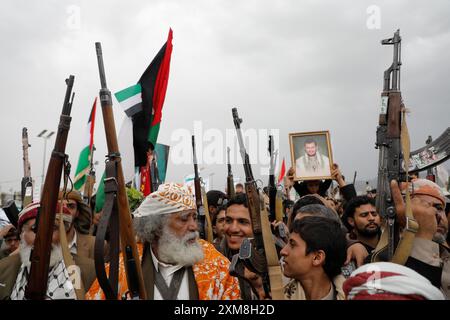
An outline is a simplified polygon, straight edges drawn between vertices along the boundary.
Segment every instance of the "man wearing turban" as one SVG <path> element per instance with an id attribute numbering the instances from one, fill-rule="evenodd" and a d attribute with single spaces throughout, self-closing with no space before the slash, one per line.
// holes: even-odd
<path id="1" fill-rule="evenodd" d="M 229 261 L 215 249 L 213 245 L 199 238 L 197 222 L 197 214 L 193 195 L 187 187 L 174 183 L 161 184 L 157 191 L 148 195 L 134 213 L 134 225 L 137 235 L 142 242 L 138 244 L 138 249 L 141 259 L 144 283 L 148 299 L 153 300 L 218 300 L 239 299 L 240 295 L 238 280 L 228 274 Z M 119 295 L 124 296 L 128 290 L 122 256 L 119 262 Z M 96 281 L 88 294 L 89 299 L 103 299 L 104 295 Z"/>

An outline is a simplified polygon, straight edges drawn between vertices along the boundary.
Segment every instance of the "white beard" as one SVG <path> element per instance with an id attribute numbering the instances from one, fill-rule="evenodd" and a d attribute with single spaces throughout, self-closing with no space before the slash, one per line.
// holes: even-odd
<path id="1" fill-rule="evenodd" d="M 198 232 L 191 232 L 187 234 L 182 238 L 180 238 L 173 234 L 167 226 L 164 226 L 163 232 L 158 242 L 158 254 L 161 261 L 172 264 L 178 264 L 184 266 L 191 266 L 199 261 L 203 260 L 204 256 L 202 247 L 198 241 L 191 244 L 188 243 L 188 240 L 197 239 L 199 235 Z"/>
<path id="2" fill-rule="evenodd" d="M 19 251 L 21 259 L 22 264 L 23 264 L 28 267 L 31 265 L 30 259 L 31 257 L 31 252 L 33 247 L 28 245 L 24 240 L 21 240 L 20 245 L 20 251 Z M 52 243 L 50 259 L 49 267 L 51 268 L 53 267 L 63 259 L 62 249 L 60 245 L 56 245 Z"/>

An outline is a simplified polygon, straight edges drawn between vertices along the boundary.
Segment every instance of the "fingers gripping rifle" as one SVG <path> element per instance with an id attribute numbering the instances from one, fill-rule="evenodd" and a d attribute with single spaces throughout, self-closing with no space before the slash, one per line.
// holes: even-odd
<path id="1" fill-rule="evenodd" d="M 105 194 L 105 204 L 98 228 L 95 243 L 95 265 L 99 283 L 108 299 L 117 299 L 118 284 L 119 236 L 120 234 L 120 246 L 124 261 L 125 271 L 127 276 L 128 292 L 131 299 L 146 299 L 146 295 L 143 278 L 139 255 L 137 249 L 135 235 L 132 226 L 132 221 L 125 186 L 113 114 L 111 94 L 107 87 L 103 62 L 101 44 L 97 42 L 96 47 L 100 78 L 101 85 L 100 96 L 103 117 L 108 150 L 106 165 Z M 109 280 L 106 276 L 106 271 L 104 265 L 104 243 L 107 227 L 110 222 L 110 235 L 111 239 L 110 248 L 110 269 Z"/>
<path id="2" fill-rule="evenodd" d="M 75 94 L 71 94 L 74 82 L 74 76 L 70 75 L 66 82 L 67 87 L 64 102 L 54 146 L 49 163 L 41 197 L 39 212 L 36 221 L 37 230 L 30 261 L 31 263 L 30 272 L 25 293 L 25 299 L 44 300 L 46 296 L 50 257 L 53 231 L 55 220 L 59 189 L 63 167 L 67 157 L 65 153 L 67 138 L 70 127 L 71 118 L 70 116 L 74 95 Z"/>
<path id="3" fill-rule="evenodd" d="M 245 149 L 240 125 L 243 120 L 239 118 L 236 107 L 232 109 L 233 118 L 237 133 L 237 136 L 244 165 L 244 170 L 246 178 L 245 187 L 247 197 L 248 207 L 252 224 L 253 239 L 245 239 L 241 246 L 239 256 L 240 259 L 234 258 L 234 265 L 230 266 L 230 272 L 234 270 L 242 270 L 243 268 L 235 265 L 241 261 L 250 270 L 261 276 L 266 297 L 272 296 L 273 299 L 283 299 L 281 273 L 281 269 L 278 262 L 278 258 L 273 240 L 267 213 L 263 199 L 258 190 L 252 171 L 248 155 Z"/>

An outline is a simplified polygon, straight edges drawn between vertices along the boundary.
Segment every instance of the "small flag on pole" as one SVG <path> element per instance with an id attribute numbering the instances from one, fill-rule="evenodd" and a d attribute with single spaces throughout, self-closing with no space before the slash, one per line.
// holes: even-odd
<path id="1" fill-rule="evenodd" d="M 286 173 L 285 161 L 284 157 L 283 159 L 280 172 L 278 179 L 278 183 L 279 185 L 282 181 Z"/>
<path id="2" fill-rule="evenodd" d="M 85 131 L 85 144 L 80 154 L 76 171 L 74 181 L 74 188 L 79 191 L 83 191 L 86 180 L 88 173 L 89 175 L 92 152 L 94 137 L 94 133 L 95 119 L 97 96 L 94 101 Z"/>

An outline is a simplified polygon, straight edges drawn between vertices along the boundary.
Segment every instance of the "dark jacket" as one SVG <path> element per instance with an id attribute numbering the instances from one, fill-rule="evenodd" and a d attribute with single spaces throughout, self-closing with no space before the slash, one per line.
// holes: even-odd
<path id="1" fill-rule="evenodd" d="M 0 260 L 0 300 L 9 300 L 18 275 L 20 270 L 21 262 L 20 254 L 16 254 Z M 86 291 L 90 288 L 96 277 L 94 264 L 94 260 L 83 257 L 80 257 L 76 255 L 73 255 L 74 260 L 76 265 L 80 267 L 81 273 L 81 279 L 83 283 L 84 287 Z"/>

